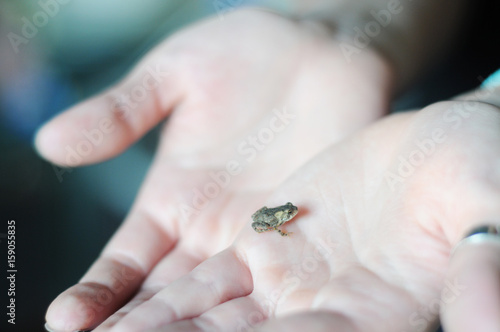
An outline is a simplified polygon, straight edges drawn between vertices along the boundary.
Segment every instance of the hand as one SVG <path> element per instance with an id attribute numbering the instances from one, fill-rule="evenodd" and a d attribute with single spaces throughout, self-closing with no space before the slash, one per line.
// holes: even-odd
<path id="1" fill-rule="evenodd" d="M 124 81 L 100 95 L 74 107 L 53 120 L 40 130 L 35 142 L 41 154 L 55 163 L 72 166 L 98 162 L 120 153 L 168 115 L 154 163 L 127 219 L 80 282 L 63 293 L 51 305 L 47 314 L 48 325 L 57 330 L 78 330 L 96 326 L 115 313 L 106 323 L 113 324 L 122 316 L 206 259 L 228 246 L 243 226 L 249 226 L 251 214 L 263 205 L 269 194 L 303 163 L 321 150 L 384 114 L 391 92 L 392 75 L 386 62 L 370 49 L 364 49 L 349 66 L 332 35 L 313 23 L 294 21 L 266 12 L 246 10 L 226 16 L 223 22 L 212 19 L 180 32 L 151 52 Z M 88 133 L 94 133 L 96 142 L 100 132 L 102 143 L 89 145 Z M 67 146 L 82 155 L 68 154 Z M 157 71 L 156 79 L 150 74 Z M 115 311 L 128 302 L 119 312 Z"/>
<path id="2" fill-rule="evenodd" d="M 326 150 L 297 172 L 269 197 L 267 207 L 290 201 L 299 207 L 299 215 L 283 226 L 294 235 L 283 238 L 275 232 L 257 234 L 249 227 L 244 228 L 232 246 L 202 263 L 185 276 L 173 282 L 120 320 L 110 331 L 249 331 L 254 329 L 261 331 L 369 331 L 377 332 L 435 331 L 439 310 L 447 332 L 499 331 L 500 294 L 498 290 L 500 244 L 486 244 L 461 248 L 450 261 L 450 251 L 468 230 L 488 220 L 498 222 L 500 213 L 500 189 L 499 184 L 500 108 L 487 103 L 455 101 L 437 103 L 417 112 L 394 115 L 380 121 L 349 139 Z M 95 331 L 108 330 L 104 326 Z"/>

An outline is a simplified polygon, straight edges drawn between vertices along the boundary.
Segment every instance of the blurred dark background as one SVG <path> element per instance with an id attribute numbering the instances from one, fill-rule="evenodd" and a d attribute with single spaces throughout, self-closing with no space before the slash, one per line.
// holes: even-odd
<path id="1" fill-rule="evenodd" d="M 6 307 L 6 237 L 8 220 L 16 220 L 16 327 L 7 326 L 5 312 L 0 322 L 0 331 L 42 331 L 45 311 L 51 300 L 81 277 L 124 217 L 147 170 L 154 151 L 156 135 L 154 131 L 117 158 L 101 164 L 77 169 L 60 174 L 61 170 L 39 158 L 32 147 L 33 136 L 38 126 L 70 105 L 101 90 L 123 76 L 149 49 L 174 31 L 204 16 L 218 14 L 215 2 L 203 0 L 151 0 L 145 1 L 123 0 L 74 0 L 60 5 L 59 11 L 25 44 L 20 44 L 16 53 L 7 37 L 9 32 L 16 32 L 19 36 L 23 17 L 31 18 L 42 9 L 37 1 L 16 2 L 0 0 L 0 196 L 1 307 Z M 396 102 L 394 108 L 419 107 L 477 87 L 481 81 L 500 66 L 499 28 L 496 23 L 500 14 L 500 4 L 495 1 L 471 1 L 454 48 Z"/>

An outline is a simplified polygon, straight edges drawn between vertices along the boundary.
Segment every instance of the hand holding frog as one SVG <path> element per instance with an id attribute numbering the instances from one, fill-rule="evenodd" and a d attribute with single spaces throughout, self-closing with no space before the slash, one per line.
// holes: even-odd
<path id="1" fill-rule="evenodd" d="M 132 208 L 123 224 L 79 283 L 62 293 L 51 305 L 46 319 L 53 329 L 67 331 L 94 327 L 105 321 L 110 325 L 203 261 L 228 246 L 244 226 L 250 228 L 250 217 L 282 182 L 307 160 L 330 144 L 336 142 L 386 113 L 392 82 L 392 73 L 386 61 L 370 48 L 364 49 L 349 66 L 337 43 L 321 26 L 255 10 L 242 10 L 226 16 L 223 23 L 216 18 L 203 22 L 177 33 L 155 49 L 121 82 L 107 91 L 76 106 L 57 117 L 39 131 L 36 143 L 41 154 L 53 162 L 66 165 L 66 146 L 73 147 L 86 138 L 82 133 L 99 127 L 103 119 L 110 119 L 113 131 L 83 159 L 82 164 L 95 163 L 117 155 L 169 115 L 169 119 L 163 130 L 154 162 Z M 201 190 L 213 180 L 211 174 L 222 172 L 233 159 L 239 162 L 241 173 L 232 177 L 227 187 L 203 206 L 193 205 L 194 189 Z M 144 101 L 127 110 L 115 101 L 145 82 L 152 68 L 168 74 L 161 83 L 149 92 Z M 264 128 L 267 134 L 272 127 L 273 139 L 265 142 L 258 139 Z M 185 216 L 181 207 L 187 207 L 194 212 Z M 261 240 L 272 234 L 257 234 Z"/>
<path id="2" fill-rule="evenodd" d="M 390 116 L 319 155 L 285 182 L 269 199 L 273 205 L 286 199 L 293 201 L 302 210 L 287 227 L 295 232 L 293 238 L 283 238 L 271 233 L 257 234 L 248 226 L 240 234 L 232 246 L 204 262 L 185 276 L 175 281 L 129 313 L 113 326 L 112 331 L 136 331 L 150 328 L 165 331 L 303 331 L 306 327 L 313 331 L 367 331 L 376 332 L 431 331 L 436 327 L 439 309 L 448 332 L 462 332 L 474 330 L 497 331 L 500 326 L 497 314 L 500 310 L 500 297 L 495 290 L 500 273 L 500 261 L 491 258 L 500 256 L 500 246 L 483 247 L 461 252 L 450 264 L 450 252 L 466 231 L 486 220 L 500 220 L 498 173 L 493 171 L 500 161 L 498 154 L 500 117 L 499 108 L 485 103 L 443 102 L 432 105 L 421 111 Z M 402 161 L 416 154 L 423 141 L 431 152 L 410 174 L 399 174 Z M 431 139 L 437 130 L 441 133 L 439 141 Z"/>

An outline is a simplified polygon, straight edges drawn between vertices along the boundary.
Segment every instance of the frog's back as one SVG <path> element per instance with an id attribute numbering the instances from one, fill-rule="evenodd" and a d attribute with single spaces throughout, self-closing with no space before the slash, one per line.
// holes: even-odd
<path id="1" fill-rule="evenodd" d="M 265 210 L 267 210 L 267 207 L 265 206 L 263 207 L 257 211 L 251 216 L 252 220 L 256 221 L 257 218 L 262 215 Z"/>

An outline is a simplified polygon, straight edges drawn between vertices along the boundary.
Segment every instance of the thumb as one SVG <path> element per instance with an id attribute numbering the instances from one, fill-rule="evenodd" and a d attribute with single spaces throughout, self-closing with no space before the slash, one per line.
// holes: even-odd
<path id="1" fill-rule="evenodd" d="M 486 161 L 492 165 L 490 169 L 480 173 L 477 179 L 486 179 L 487 185 L 483 185 L 480 192 L 474 190 L 471 185 L 469 191 L 473 194 L 464 199 L 475 205 L 477 211 L 470 216 L 466 222 L 459 224 L 458 230 L 462 238 L 468 237 L 459 242 L 457 238 L 452 242 L 455 246 L 451 256 L 445 284 L 441 294 L 441 319 L 444 327 L 448 331 L 454 332 L 477 331 L 500 331 L 500 238 L 498 234 L 500 210 L 498 202 L 500 201 L 500 191 L 498 187 L 498 174 L 495 170 L 500 163 L 496 149 L 500 144 L 500 140 L 497 129 L 500 122 L 498 111 L 500 104 L 500 70 L 488 78 L 479 89 L 461 96 L 456 99 L 467 101 L 477 101 L 498 107 L 488 109 L 485 120 L 479 128 L 483 133 L 484 143 L 476 149 L 490 150 L 493 157 Z M 487 229 L 489 234 L 484 233 Z M 488 122 L 489 126 L 483 124 Z"/>
<path id="2" fill-rule="evenodd" d="M 174 106 L 180 94 L 174 88 L 171 75 L 160 62 L 150 58 L 140 64 L 121 82 L 98 95 L 76 105 L 51 120 L 40 128 L 35 137 L 35 147 L 41 156 L 57 164 L 64 166 L 73 167 L 102 161 L 117 155 L 137 140 L 168 115 Z"/>

